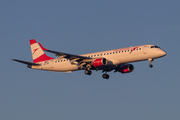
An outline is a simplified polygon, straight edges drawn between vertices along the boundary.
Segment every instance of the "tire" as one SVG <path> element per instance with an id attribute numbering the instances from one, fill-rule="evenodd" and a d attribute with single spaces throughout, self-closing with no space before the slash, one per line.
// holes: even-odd
<path id="1" fill-rule="evenodd" d="M 109 75 L 107 73 L 106 75 L 106 79 L 109 79 Z"/>
<path id="2" fill-rule="evenodd" d="M 154 66 L 150 64 L 149 67 L 152 68 Z"/>
<path id="3" fill-rule="evenodd" d="M 92 71 L 88 71 L 88 75 L 91 75 L 92 73 Z"/>
<path id="4" fill-rule="evenodd" d="M 89 71 L 87 70 L 86 70 L 85 70 L 84 74 L 85 73 L 87 76 Z"/>
<path id="5" fill-rule="evenodd" d="M 109 75 L 108 74 L 104 74 L 103 73 L 102 78 L 107 79 L 109 79 Z"/>
<path id="6" fill-rule="evenodd" d="M 102 77 L 103 78 L 105 79 L 106 78 L 106 74 L 103 74 Z"/>

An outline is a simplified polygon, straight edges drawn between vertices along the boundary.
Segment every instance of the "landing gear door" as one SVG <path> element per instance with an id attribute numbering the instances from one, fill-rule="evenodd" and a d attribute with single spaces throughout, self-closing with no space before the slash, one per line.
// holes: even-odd
<path id="1" fill-rule="evenodd" d="M 146 54 L 147 48 L 147 46 L 144 46 L 143 49 L 143 53 Z"/>

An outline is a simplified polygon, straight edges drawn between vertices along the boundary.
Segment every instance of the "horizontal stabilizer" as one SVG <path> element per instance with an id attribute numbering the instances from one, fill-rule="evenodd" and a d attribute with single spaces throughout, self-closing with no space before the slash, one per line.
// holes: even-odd
<path id="1" fill-rule="evenodd" d="M 38 64 L 30 62 L 19 60 L 15 59 L 11 59 L 14 61 L 16 61 L 24 64 L 31 65 L 40 66 L 42 64 Z"/>

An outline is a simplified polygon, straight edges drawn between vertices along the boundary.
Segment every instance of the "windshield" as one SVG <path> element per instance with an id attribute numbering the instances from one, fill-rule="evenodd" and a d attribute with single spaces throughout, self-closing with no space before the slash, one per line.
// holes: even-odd
<path id="1" fill-rule="evenodd" d="M 155 46 L 151 46 L 151 48 L 159 48 L 161 47 Z"/>

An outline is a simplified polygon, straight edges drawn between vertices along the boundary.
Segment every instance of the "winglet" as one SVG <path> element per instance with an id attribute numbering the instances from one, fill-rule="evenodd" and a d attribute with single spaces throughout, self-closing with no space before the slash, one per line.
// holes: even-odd
<path id="1" fill-rule="evenodd" d="M 38 43 L 43 51 L 49 50 L 45 48 L 44 48 L 39 41 Z"/>

